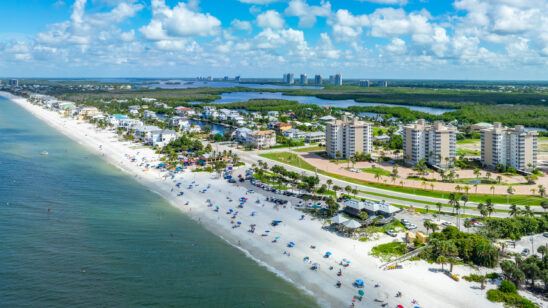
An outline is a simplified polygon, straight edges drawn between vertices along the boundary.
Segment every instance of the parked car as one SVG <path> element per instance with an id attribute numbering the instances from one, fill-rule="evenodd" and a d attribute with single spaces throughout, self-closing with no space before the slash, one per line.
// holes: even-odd
<path id="1" fill-rule="evenodd" d="M 548 232 L 547 232 L 543 234 L 543 236 L 548 238 Z"/>
<path id="2" fill-rule="evenodd" d="M 236 180 L 235 180 L 231 178 L 231 179 L 228 180 L 229 183 L 236 183 Z"/>
<path id="3" fill-rule="evenodd" d="M 405 219 L 401 219 L 401 223 L 404 224 L 404 225 L 409 223 L 409 221 Z"/>
<path id="4" fill-rule="evenodd" d="M 530 254 L 530 250 L 527 248 L 526 248 L 522 250 L 521 254 L 522 256 L 526 256 Z"/>
<path id="5" fill-rule="evenodd" d="M 394 230 L 390 229 L 388 229 L 384 232 L 388 235 L 392 237 L 396 237 L 397 235 L 397 234 Z"/>

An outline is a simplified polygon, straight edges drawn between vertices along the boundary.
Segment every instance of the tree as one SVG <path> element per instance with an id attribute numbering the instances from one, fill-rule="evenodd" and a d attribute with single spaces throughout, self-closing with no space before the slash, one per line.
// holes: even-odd
<path id="1" fill-rule="evenodd" d="M 515 204 L 512 204 L 510 207 L 510 211 L 509 215 L 512 217 L 516 217 L 520 212 L 520 211 L 519 207 Z"/>
<path id="2" fill-rule="evenodd" d="M 437 263 L 441 264 L 442 268 L 442 271 L 444 271 L 444 265 L 447 261 L 447 258 L 445 256 L 441 255 L 440 254 L 436 260 Z"/>
<path id="3" fill-rule="evenodd" d="M 469 197 L 468 195 L 464 195 L 462 196 L 461 197 L 461 201 L 463 201 L 463 216 L 465 212 L 466 203 L 469 201 Z"/>
<path id="4" fill-rule="evenodd" d="M 540 205 L 543 209 L 546 213 L 546 211 L 548 208 L 548 202 L 547 200 L 543 200 L 540 204 Z"/>
<path id="5" fill-rule="evenodd" d="M 454 193 L 450 193 L 449 198 L 449 202 L 447 203 L 453 207 L 453 210 L 456 210 L 458 205 L 459 205 L 458 195 Z M 453 212 L 454 214 L 454 211 Z"/>
<path id="6" fill-rule="evenodd" d="M 539 185 L 538 188 L 539 193 L 541 198 L 545 198 L 544 197 L 546 193 L 546 190 L 544 186 L 543 185 Z"/>
<path id="7" fill-rule="evenodd" d="M 449 256 L 448 261 L 450 264 L 450 272 L 454 271 L 453 270 L 453 265 L 457 263 L 457 261 L 454 257 L 450 257 Z"/>
<path id="8" fill-rule="evenodd" d="M 333 183 L 334 182 L 330 179 L 329 179 L 326 181 L 328 189 L 329 190 L 331 186 Z"/>
<path id="9" fill-rule="evenodd" d="M 347 185 L 345 188 L 345 190 L 349 195 L 352 191 L 352 189 L 350 185 Z"/>
<path id="10" fill-rule="evenodd" d="M 340 159 L 342 155 L 341 151 L 336 151 L 336 155 L 335 153 L 336 159 Z"/>
<path id="11" fill-rule="evenodd" d="M 424 221 L 423 225 L 427 231 L 428 236 L 429 235 L 429 231 L 431 228 L 432 222 L 428 221 L 430 220 L 425 220 L 427 221 Z"/>
<path id="12" fill-rule="evenodd" d="M 499 174 L 496 178 L 497 183 L 500 184 L 502 180 L 502 178 Z"/>
<path id="13" fill-rule="evenodd" d="M 490 191 L 491 189 L 493 196 L 495 192 L 495 187 L 493 184 L 490 188 Z"/>
<path id="14" fill-rule="evenodd" d="M 485 208 L 487 211 L 490 219 L 492 213 L 494 212 L 494 206 L 491 200 L 492 199 L 487 199 L 486 201 Z"/>
<path id="15" fill-rule="evenodd" d="M 436 206 L 438 209 L 438 214 L 441 214 L 441 208 L 443 207 L 442 203 L 438 202 L 437 201 Z"/>
<path id="16" fill-rule="evenodd" d="M 362 220 L 362 224 L 366 223 L 365 222 L 368 218 L 368 214 L 366 212 L 362 211 L 361 213 L 360 211 L 360 219 Z"/>
<path id="17" fill-rule="evenodd" d="M 544 246 L 546 245 L 542 245 L 538 247 L 537 250 L 538 253 L 541 254 L 543 260 L 545 258 L 543 257 L 547 254 L 548 250 L 548 247 Z"/>
<path id="18" fill-rule="evenodd" d="M 427 215 L 429 212 L 429 206 L 427 203 L 425 206 L 425 211 Z"/>
<path id="19" fill-rule="evenodd" d="M 464 223 L 464 227 L 468 229 L 472 227 L 471 221 L 469 220 L 465 220 Z"/>
<path id="20" fill-rule="evenodd" d="M 477 168 L 476 167 L 473 171 L 473 174 L 476 175 L 477 180 L 481 174 L 480 170 Z"/>

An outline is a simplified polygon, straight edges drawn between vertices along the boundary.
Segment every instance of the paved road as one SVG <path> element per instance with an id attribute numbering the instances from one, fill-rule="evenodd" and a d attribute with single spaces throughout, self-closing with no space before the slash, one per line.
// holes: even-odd
<path id="1" fill-rule="evenodd" d="M 408 206 L 413 206 L 417 208 L 425 208 L 426 204 L 420 202 L 423 201 L 437 203 L 447 204 L 447 199 L 436 198 L 416 195 L 392 191 L 353 183 L 338 179 L 332 178 L 318 173 L 321 184 L 326 183 L 327 179 L 333 180 L 333 185 L 337 185 L 344 188 L 348 185 L 360 191 L 364 191 L 366 193 L 359 193 L 359 196 L 368 199 L 378 201 L 384 200 L 391 203 Z M 287 170 L 310 176 L 316 173 L 294 166 L 258 156 L 258 152 L 254 151 L 243 151 L 223 145 L 216 145 L 221 150 L 232 150 L 233 153 L 237 153 L 242 161 L 251 164 L 255 164 L 260 160 L 266 162 L 271 166 L 276 164 L 284 166 Z M 417 201 L 407 201 L 367 194 L 367 192 L 382 194 L 388 196 L 393 196 Z M 493 212 L 492 217 L 507 217 L 509 213 L 501 212 Z M 495 204 L 494 209 L 504 209 L 508 210 L 508 206 L 504 204 Z M 479 215 L 479 211 L 466 209 L 464 214 Z M 477 207 L 477 203 L 470 202 L 465 206 L 470 207 Z M 441 208 L 445 212 L 452 212 L 451 208 Z M 434 205 L 429 205 L 430 210 L 437 210 Z"/>

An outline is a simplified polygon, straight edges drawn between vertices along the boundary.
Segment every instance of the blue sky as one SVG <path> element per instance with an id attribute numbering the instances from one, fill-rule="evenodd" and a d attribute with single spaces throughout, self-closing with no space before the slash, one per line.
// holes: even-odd
<path id="1" fill-rule="evenodd" d="M 548 0 L 326 0 L 97 0 L 19 0 L 0 3 L 0 76 L 9 77 L 180 77 L 207 76 L 280 77 L 285 72 L 329 75 L 341 72 L 345 78 L 433 79 L 507 79 L 548 80 L 548 17 L 544 16 L 548 9 Z"/>

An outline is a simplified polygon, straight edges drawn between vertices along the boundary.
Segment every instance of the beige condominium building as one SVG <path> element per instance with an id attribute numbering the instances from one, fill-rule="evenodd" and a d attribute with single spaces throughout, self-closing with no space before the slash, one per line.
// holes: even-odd
<path id="1" fill-rule="evenodd" d="M 481 130 L 481 159 L 484 166 L 495 169 L 498 164 L 508 165 L 517 170 L 524 171 L 531 171 L 537 166 L 537 141 L 538 133 L 535 131 L 527 131 L 522 125 L 517 125 L 513 128 L 504 128 L 501 123 L 495 122 L 493 127 Z"/>
<path id="2" fill-rule="evenodd" d="M 359 121 L 357 117 L 349 121 L 345 115 L 342 120 L 338 120 L 326 123 L 326 150 L 329 156 L 333 158 L 349 158 L 354 157 L 356 153 L 371 153 L 372 149 L 372 141 L 373 137 L 372 128 L 372 122 Z"/>
<path id="3" fill-rule="evenodd" d="M 437 120 L 433 125 L 426 124 L 425 120 L 419 119 L 416 123 L 404 126 L 402 135 L 403 139 L 403 145 L 405 161 L 410 164 L 414 165 L 418 163 L 421 159 L 425 159 L 430 165 L 445 168 L 453 166 L 456 152 L 456 128 L 450 125 L 446 126 Z"/>

